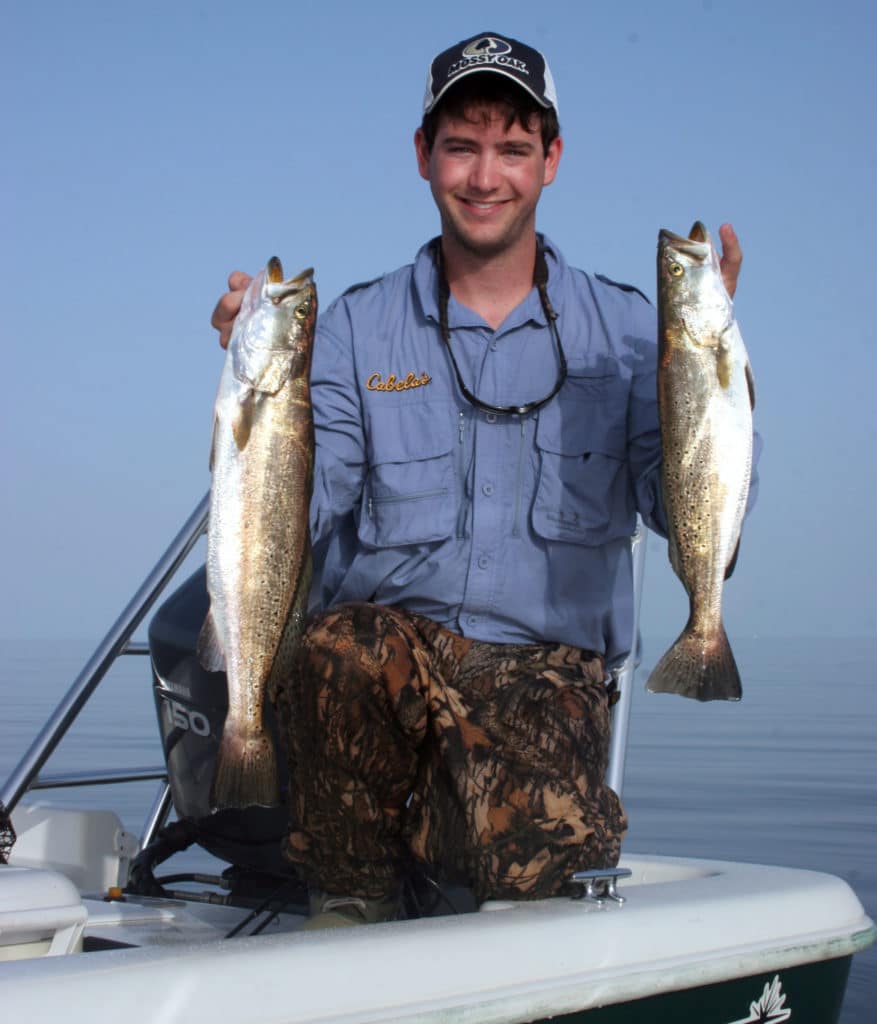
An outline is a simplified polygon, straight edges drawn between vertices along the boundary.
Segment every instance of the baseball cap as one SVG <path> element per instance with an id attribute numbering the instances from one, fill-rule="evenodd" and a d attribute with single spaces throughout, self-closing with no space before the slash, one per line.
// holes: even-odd
<path id="1" fill-rule="evenodd" d="M 423 114 L 429 113 L 452 85 L 467 75 L 479 72 L 491 72 L 505 76 L 522 87 L 544 108 L 557 110 L 557 98 L 554 82 L 545 57 L 538 51 L 525 44 L 506 36 L 487 32 L 462 41 L 447 49 L 434 58 L 429 68 L 423 104 Z"/>

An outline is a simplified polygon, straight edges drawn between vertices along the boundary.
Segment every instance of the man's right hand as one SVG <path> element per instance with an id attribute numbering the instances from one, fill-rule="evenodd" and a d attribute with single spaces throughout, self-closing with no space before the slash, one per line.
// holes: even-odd
<path id="1" fill-rule="evenodd" d="M 222 348 L 226 349 L 229 343 L 235 319 L 241 307 L 244 295 L 248 286 L 252 280 L 251 276 L 241 271 L 233 271 L 228 278 L 228 285 L 229 291 L 222 296 L 217 303 L 211 317 L 211 324 L 219 333 L 219 341 Z"/>

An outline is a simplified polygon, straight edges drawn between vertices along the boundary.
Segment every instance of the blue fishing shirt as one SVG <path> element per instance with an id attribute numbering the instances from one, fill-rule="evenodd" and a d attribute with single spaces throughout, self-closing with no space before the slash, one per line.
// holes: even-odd
<path id="1" fill-rule="evenodd" d="M 341 295 L 320 317 L 314 347 L 311 381 L 317 446 L 311 523 L 322 607 L 357 599 L 405 607 L 468 637 L 499 643 L 563 642 L 604 654 L 611 665 L 631 648 L 633 605 L 630 541 L 638 512 L 649 527 L 666 536 L 660 481 L 661 448 L 656 395 L 656 312 L 640 293 L 569 267 L 555 245 L 542 236 L 549 273 L 547 289 L 568 364 L 568 379 L 550 402 L 528 415 L 484 413 L 462 397 L 439 327 L 438 276 L 430 243 L 419 250 L 414 263 Z M 448 309 L 451 344 L 465 384 L 482 400 L 494 406 L 522 405 L 549 395 L 558 377 L 558 354 L 535 287 L 496 330 L 451 296 Z"/>

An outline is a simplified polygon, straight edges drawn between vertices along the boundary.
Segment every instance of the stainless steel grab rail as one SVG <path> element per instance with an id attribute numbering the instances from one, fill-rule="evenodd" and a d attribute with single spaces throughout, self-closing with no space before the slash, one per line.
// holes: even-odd
<path id="1" fill-rule="evenodd" d="M 46 775 L 42 773 L 30 783 L 28 790 L 44 790 L 121 783 L 161 780 L 167 781 L 167 770 L 165 766 L 124 769 L 112 769 L 100 771 L 72 772 Z"/>
<path id="2" fill-rule="evenodd" d="M 640 519 L 631 540 L 633 584 L 633 621 L 630 653 L 620 668 L 613 673 L 619 688 L 619 699 L 613 708 L 608 769 L 605 782 L 620 796 L 622 792 L 629 730 L 629 725 L 635 672 L 640 660 L 640 632 L 639 627 L 647 538 L 647 530 Z"/>
<path id="3" fill-rule="evenodd" d="M 0 819 L 8 818 L 23 795 L 33 784 L 40 770 L 74 721 L 116 658 L 127 650 L 134 654 L 148 653 L 143 644 L 130 643 L 133 634 L 206 528 L 210 496 L 208 492 L 202 499 L 106 635 L 73 683 L 64 697 L 0 791 Z"/>

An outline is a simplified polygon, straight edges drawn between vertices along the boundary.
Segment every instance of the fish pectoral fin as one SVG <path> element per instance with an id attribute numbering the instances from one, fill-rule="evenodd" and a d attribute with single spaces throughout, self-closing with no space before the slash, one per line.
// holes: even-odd
<path id="1" fill-rule="evenodd" d="M 716 347 L 716 365 L 718 380 L 722 389 L 726 389 L 730 387 L 733 375 L 734 364 L 732 350 L 725 340 L 723 335 Z"/>
<path id="2" fill-rule="evenodd" d="M 751 409 L 755 409 L 755 390 L 754 377 L 751 366 L 747 361 L 745 368 L 745 374 L 749 395 Z"/>
<path id="3" fill-rule="evenodd" d="M 722 389 L 727 389 L 731 383 L 733 371 L 733 361 L 730 351 L 721 345 L 717 351 L 717 359 L 716 363 L 718 379 L 720 385 Z"/>
<path id="4" fill-rule="evenodd" d="M 200 662 L 205 670 L 213 672 L 226 672 L 226 661 L 225 656 L 212 613 L 209 611 L 199 634 L 196 651 Z"/>
<path id="5" fill-rule="evenodd" d="M 231 423 L 233 437 L 239 451 L 243 451 L 247 444 L 251 433 L 256 411 L 256 392 L 251 389 L 245 389 L 240 396 L 238 406 Z"/>

